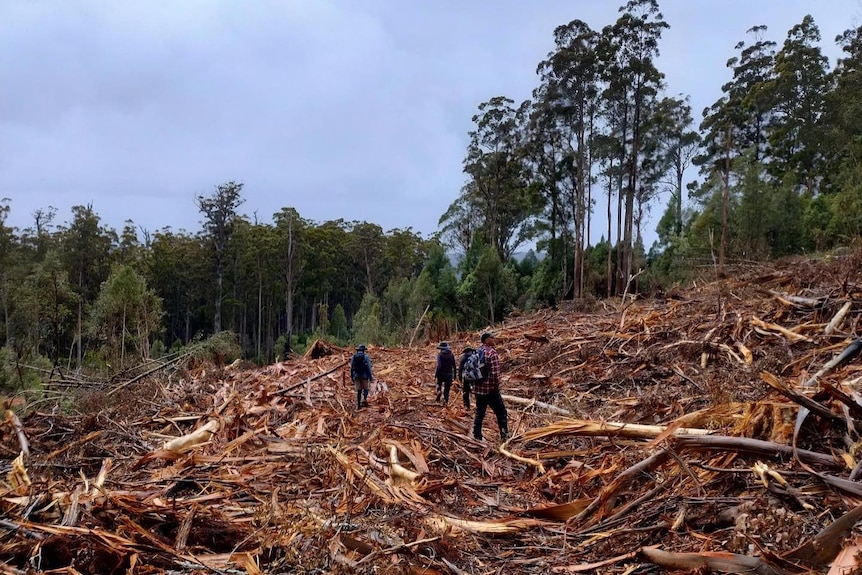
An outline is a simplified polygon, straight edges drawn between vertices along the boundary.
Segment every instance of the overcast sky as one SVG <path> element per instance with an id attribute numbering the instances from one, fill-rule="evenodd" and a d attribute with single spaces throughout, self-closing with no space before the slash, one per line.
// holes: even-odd
<path id="1" fill-rule="evenodd" d="M 378 223 L 386 230 L 409 227 L 427 236 L 435 231 L 440 216 L 457 196 L 464 181 L 461 165 L 476 105 L 498 94 L 525 100 L 537 84 L 536 65 L 553 47 L 553 28 L 578 18 L 598 29 L 616 20 L 619 0 L 151 0 L 0 0 L 0 196 L 12 199 L 8 223 L 20 229 L 31 225 L 33 209 L 57 207 L 56 224 L 71 219 L 71 206 L 91 203 L 106 224 L 119 230 L 127 218 L 151 232 L 167 227 L 197 232 L 201 219 L 193 198 L 230 179 L 245 183 L 241 211 L 266 223 L 284 206 L 296 207 L 301 216 L 319 222 L 340 218 Z M 835 62 L 834 36 L 861 23 L 861 0 L 659 0 L 667 23 L 658 66 L 666 75 L 668 95 L 690 94 L 697 121 L 703 108 L 716 100 L 729 74 L 724 64 L 751 25 L 766 24 L 769 37 L 781 44 L 788 29 L 810 13 L 822 31 L 824 52 Z"/>

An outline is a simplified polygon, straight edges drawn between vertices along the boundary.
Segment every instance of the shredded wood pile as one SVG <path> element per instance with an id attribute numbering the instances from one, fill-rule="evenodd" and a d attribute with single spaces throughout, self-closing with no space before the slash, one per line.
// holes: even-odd
<path id="1" fill-rule="evenodd" d="M 143 382 L 90 398 L 90 414 L 75 416 L 35 411 L 19 418 L 8 410 L 0 432 L 3 487 L 0 526 L 0 573 L 176 574 L 181 573 L 499 573 L 630 572 L 635 569 L 793 574 L 855 565 L 855 524 L 862 516 L 862 441 L 858 324 L 862 315 L 862 252 L 831 258 L 735 269 L 726 279 L 698 282 L 693 287 L 626 304 L 603 302 L 593 312 L 551 311 L 512 317 L 496 327 L 512 438 L 501 445 L 492 412 L 485 419 L 485 442 L 475 442 L 456 382 L 448 407 L 434 402 L 435 341 L 413 349 L 369 349 L 377 378 L 368 407 L 357 411 L 346 365 L 352 351 L 319 342 L 304 356 L 263 368 L 196 366 L 183 380 Z M 456 353 L 478 338 L 465 332 L 449 339 Z"/>

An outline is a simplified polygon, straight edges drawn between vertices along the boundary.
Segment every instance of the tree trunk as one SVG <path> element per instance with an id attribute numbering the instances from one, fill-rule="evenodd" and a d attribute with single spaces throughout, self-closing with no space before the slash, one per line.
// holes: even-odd
<path id="1" fill-rule="evenodd" d="M 586 219 L 584 214 L 586 210 L 585 201 L 585 166 L 586 160 L 584 151 L 585 143 L 585 116 L 583 112 L 583 100 L 581 100 L 581 110 L 576 137 L 578 146 L 576 167 L 575 194 L 575 252 L 573 272 L 573 298 L 582 298 L 583 277 L 584 239 L 585 232 L 584 227 Z"/>
<path id="2" fill-rule="evenodd" d="M 635 192 L 637 184 L 640 126 L 641 104 L 638 89 L 636 93 L 634 114 L 632 130 L 633 135 L 631 156 L 629 160 L 629 174 L 626 192 L 625 213 L 625 226 L 623 242 L 624 256 L 624 272 L 623 283 L 627 283 L 632 274 L 633 252 L 634 244 L 633 240 L 634 208 Z"/>
<path id="3" fill-rule="evenodd" d="M 77 363 L 76 368 L 80 370 L 82 363 L 82 303 L 81 298 L 78 300 L 77 313 L 76 342 L 77 344 Z"/>
<path id="4" fill-rule="evenodd" d="M 623 231 L 623 208 L 624 186 L 624 176 L 623 169 L 626 159 L 626 143 L 628 131 L 628 102 L 626 93 L 626 99 L 623 105 L 622 130 L 621 137 L 621 151 L 618 178 L 617 222 L 616 263 L 615 286 L 615 291 L 620 293 L 626 282 L 622 281 L 623 275 L 625 251 L 622 239 Z"/>
<path id="5" fill-rule="evenodd" d="M 221 330 L 222 302 L 223 272 L 223 263 L 220 256 L 217 256 L 217 268 L 216 272 L 217 278 L 215 302 L 213 325 L 213 329 L 214 333 L 219 333 Z"/>
<path id="6" fill-rule="evenodd" d="M 588 151 L 586 181 L 586 204 L 585 215 L 586 219 L 585 230 L 585 243 L 586 249 L 590 249 L 591 241 L 590 235 L 591 231 L 591 200 L 592 182 L 593 148 L 591 144 Z M 585 278 L 586 272 L 585 259 L 582 259 L 581 275 L 581 292 L 585 292 Z M 594 112 L 591 110 L 590 117 L 589 141 L 592 142 L 594 135 Z"/>
<path id="7" fill-rule="evenodd" d="M 676 161 L 676 185 L 677 193 L 675 199 L 675 214 L 674 231 L 676 236 L 679 237 L 682 231 L 682 192 L 684 172 L 684 168 L 682 164 L 682 157 L 678 155 Z M 682 153 L 678 151 L 678 154 Z"/>
<path id="8" fill-rule="evenodd" d="M 3 309 L 5 332 L 5 336 L 4 345 L 8 345 L 12 339 L 12 327 L 9 318 L 9 306 L 8 289 L 6 286 L 6 282 L 4 277 L 3 302 Z M 59 349 L 57 349 L 55 353 L 59 353 Z"/>
<path id="9" fill-rule="evenodd" d="M 294 266 L 296 251 L 296 240 L 294 236 L 293 217 L 291 216 L 288 226 L 288 236 L 285 267 L 286 295 L 285 309 L 286 317 L 286 329 L 289 337 L 293 330 L 294 326 L 294 318 L 293 314 L 294 310 Z"/>
<path id="10" fill-rule="evenodd" d="M 719 257 L 718 268 L 719 266 L 718 274 L 723 275 L 724 271 L 728 238 L 728 217 L 730 193 L 729 181 L 731 164 L 730 154 L 732 133 L 730 124 L 726 131 L 725 154 L 725 166 L 723 182 L 721 224 L 721 233 Z"/>
<path id="11" fill-rule="evenodd" d="M 371 265 L 368 257 L 368 253 L 367 248 L 363 248 L 367 280 L 368 289 L 368 293 L 374 293 L 374 290 L 372 280 Z"/>
<path id="12" fill-rule="evenodd" d="M 490 311 L 489 319 L 490 323 L 493 324 L 495 321 L 494 313 L 493 290 L 489 281 L 486 286 L 486 292 L 489 305 L 489 313 Z"/>
<path id="13" fill-rule="evenodd" d="M 126 305 L 124 302 L 122 313 L 122 327 L 120 347 L 120 368 L 123 369 L 124 367 L 125 344 L 126 326 Z"/>
<path id="14" fill-rule="evenodd" d="M 607 260 L 606 264 L 607 278 L 607 286 L 606 297 L 611 297 L 613 285 L 612 238 L 612 213 L 613 181 L 613 158 L 610 159 L 608 171 L 608 181 L 607 188 L 608 192 L 607 213 Z"/>
<path id="15" fill-rule="evenodd" d="M 263 322 L 262 313 L 263 312 L 262 297 L 263 287 L 262 274 L 259 273 L 258 298 L 257 330 L 256 331 L 257 346 L 256 353 L 257 358 L 261 358 L 262 338 L 262 320 Z"/>

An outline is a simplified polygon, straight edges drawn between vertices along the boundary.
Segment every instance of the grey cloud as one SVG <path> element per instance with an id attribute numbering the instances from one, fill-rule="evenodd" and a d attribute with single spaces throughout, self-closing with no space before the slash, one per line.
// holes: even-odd
<path id="1" fill-rule="evenodd" d="M 366 219 L 389 229 L 398 227 L 433 233 L 440 215 L 456 197 L 464 181 L 461 165 L 476 104 L 498 94 L 524 100 L 536 84 L 535 65 L 553 48 L 552 29 L 577 17 L 598 28 L 616 19 L 616 3 L 549 0 L 533 4 L 514 0 L 492 2 L 365 0 L 361 3 L 331 0 L 235 1 L 196 0 L 148 2 L 11 0 L 0 4 L 0 196 L 12 197 L 11 224 L 27 227 L 32 209 L 53 205 L 60 209 L 58 220 L 68 219 L 71 205 L 90 203 L 109 225 L 119 228 L 128 217 L 151 231 L 166 226 L 196 230 L 200 219 L 192 198 L 229 179 L 245 182 L 243 210 L 265 221 L 283 206 L 292 206 L 309 219 Z M 671 28 L 664 37 L 661 67 L 667 74 L 669 93 L 691 93 L 695 112 L 714 101 L 727 74 L 723 64 L 750 25 L 768 23 L 771 37 L 780 43 L 789 27 L 811 10 L 823 32 L 825 49 L 837 33 L 852 25 L 848 13 L 859 12 L 856 0 L 829 0 L 812 7 L 803 1 L 758 0 L 711 3 L 666 0 L 660 3 Z"/>

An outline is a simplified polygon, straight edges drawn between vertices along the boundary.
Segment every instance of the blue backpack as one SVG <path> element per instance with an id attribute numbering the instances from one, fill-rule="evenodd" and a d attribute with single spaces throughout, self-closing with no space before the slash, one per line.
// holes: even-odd
<path id="1" fill-rule="evenodd" d="M 466 382 L 475 382 L 482 381 L 487 375 L 487 368 L 485 364 L 485 359 L 484 350 L 481 348 L 469 354 L 463 368 L 462 376 L 462 380 Z"/>

